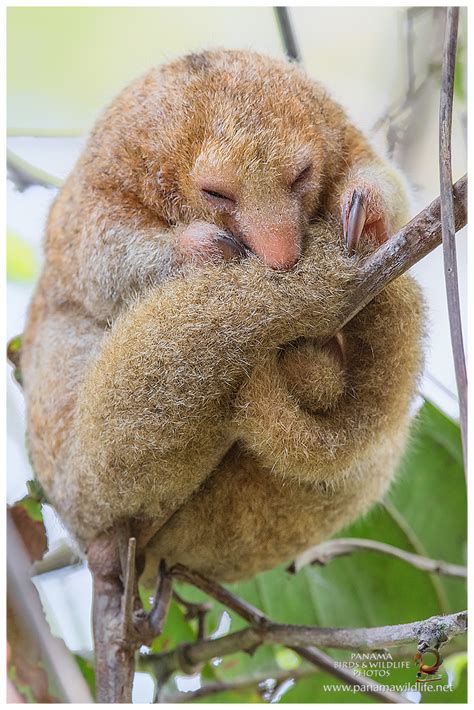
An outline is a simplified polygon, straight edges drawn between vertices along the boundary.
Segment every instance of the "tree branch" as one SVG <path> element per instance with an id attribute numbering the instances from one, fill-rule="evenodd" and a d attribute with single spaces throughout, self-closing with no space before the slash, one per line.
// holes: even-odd
<path id="1" fill-rule="evenodd" d="M 342 314 L 330 335 L 331 338 L 366 305 L 391 282 L 404 273 L 434 249 L 442 243 L 442 235 L 440 198 L 438 197 L 396 234 L 390 238 L 362 263 L 358 281 L 353 290 L 351 300 L 346 312 Z M 454 222 L 456 232 L 467 224 L 467 175 L 465 175 L 453 185 Z"/>
<path id="2" fill-rule="evenodd" d="M 442 643 L 453 635 L 464 633 L 467 615 L 462 613 L 446 617 L 435 617 L 424 622 L 371 629 L 323 629 L 273 624 L 257 609 L 232 595 L 222 587 L 178 566 L 174 568 L 173 575 L 197 586 L 227 605 L 253 625 L 248 629 L 213 640 L 201 640 L 158 657 L 146 657 L 149 663 L 157 665 L 158 675 L 162 678 L 184 666 L 191 669 L 212 658 L 241 650 L 250 651 L 263 643 L 278 643 L 289 646 L 318 667 L 328 664 L 325 669 L 341 678 L 341 672 L 336 673 L 333 661 L 317 650 L 305 648 L 312 644 L 336 648 L 370 649 L 420 640 L 421 629 L 425 629 L 432 642 Z M 104 574 L 104 568 L 109 562 L 106 544 L 104 553 L 96 559 L 95 570 L 88 555 L 94 582 L 94 631 L 98 685 L 98 700 L 104 702 L 130 702 L 137 637 L 123 640 L 121 630 L 123 585 L 118 574 Z M 440 201 L 439 197 L 361 264 L 359 278 L 353 288 L 350 304 L 334 326 L 334 334 L 356 314 L 389 283 L 402 274 L 441 243 Z M 465 176 L 453 186 L 454 228 L 460 230 L 466 223 L 466 205 L 467 177 Z M 363 679 L 368 693 L 388 702 L 401 702 L 400 697 L 387 691 L 369 687 L 368 679 Z M 345 682 L 360 686 L 360 679 L 343 670 Z M 107 542 L 111 549 L 118 546 L 118 540 L 111 538 Z"/>
<path id="3" fill-rule="evenodd" d="M 206 617 L 212 609 L 212 604 L 205 602 L 189 602 L 182 597 L 173 589 L 173 596 L 177 603 L 184 607 L 186 609 L 185 618 L 187 620 L 197 619 L 198 627 L 197 636 L 198 640 L 206 638 L 205 637 Z"/>
<path id="4" fill-rule="evenodd" d="M 439 160 L 442 234 L 445 278 L 452 348 L 459 401 L 461 430 L 463 447 L 465 473 L 467 476 L 467 375 L 463 341 L 456 256 L 455 231 L 455 220 L 452 189 L 451 145 L 452 114 L 455 65 L 459 11 L 458 7 L 449 7 L 446 11 L 446 31 L 443 58 L 439 121 Z"/>
<path id="5" fill-rule="evenodd" d="M 155 636 L 159 635 L 165 622 L 172 596 L 172 579 L 163 563 L 160 567 L 159 579 L 152 608 L 149 614 L 150 624 L 155 631 Z"/>
<path id="6" fill-rule="evenodd" d="M 193 585 L 207 594 L 236 613 L 242 618 L 252 624 L 257 626 L 261 624 L 265 624 L 268 620 L 264 613 L 252 605 L 238 597 L 224 587 L 203 575 L 180 564 L 171 567 L 170 573 L 172 577 L 183 582 Z"/>
<path id="7" fill-rule="evenodd" d="M 128 541 L 127 555 L 126 560 L 124 578 L 124 590 L 122 598 L 121 612 L 122 620 L 122 636 L 126 640 L 132 632 L 133 624 L 133 609 L 135 598 L 135 583 L 136 547 L 136 538 L 130 537 Z"/>
<path id="8" fill-rule="evenodd" d="M 9 510 L 7 514 L 8 540 L 7 557 L 8 599 L 15 616 L 28 630 L 29 637 L 35 644 L 40 651 L 44 665 L 48 670 L 61 697 L 66 702 L 91 703 L 92 699 L 87 685 L 76 663 L 62 640 L 52 635 L 45 618 L 39 597 L 36 590 L 31 582 L 29 572 L 30 563 L 22 541 Z"/>
<path id="9" fill-rule="evenodd" d="M 386 110 L 377 120 L 371 129 L 371 133 L 375 134 L 384 128 L 386 137 L 388 155 L 392 158 L 399 146 L 405 150 L 410 144 L 409 135 L 417 122 L 419 126 L 419 111 L 422 99 L 431 84 L 434 88 L 441 67 L 439 62 L 440 44 L 438 37 L 442 8 L 416 7 L 407 7 L 405 11 L 405 28 L 407 73 L 406 88 L 404 94 L 391 105 Z M 431 13 L 432 17 L 431 25 L 426 27 L 424 40 L 430 39 L 432 45 L 424 61 L 423 75 L 417 69 L 415 59 L 415 17 L 422 14 Z"/>
<path id="10" fill-rule="evenodd" d="M 301 63 L 301 55 L 296 38 L 287 7 L 283 6 L 275 6 L 274 10 L 276 14 L 277 22 L 285 50 L 285 52 L 289 60 Z"/>
<path id="11" fill-rule="evenodd" d="M 325 565 L 337 557 L 344 556 L 359 551 L 374 551 L 395 557 L 423 571 L 461 578 L 467 578 L 467 568 L 462 566 L 428 558 L 417 554 L 412 553 L 385 543 L 368 539 L 348 538 L 337 538 L 320 544 L 305 551 L 295 559 L 289 569 L 294 574 L 308 564 L 314 564 Z"/>
<path id="12" fill-rule="evenodd" d="M 174 577 L 192 584 L 237 613 L 244 619 L 252 624 L 255 632 L 264 634 L 270 627 L 279 629 L 288 628 L 271 622 L 269 618 L 258 609 L 239 598 L 221 585 L 182 565 L 176 565 L 169 571 Z M 362 679 L 349 671 L 336 666 L 332 658 L 318 649 L 312 647 L 308 648 L 303 644 L 282 642 L 303 658 L 319 668 L 335 676 L 351 686 L 360 687 Z M 407 702 L 397 694 L 389 691 L 382 685 L 374 683 L 369 679 L 364 679 L 365 692 L 383 702 L 396 703 Z M 148 657 L 149 661 L 154 664 L 155 673 L 168 675 L 176 669 L 167 664 L 166 655 L 159 657 Z M 186 652 L 187 647 L 181 647 L 178 654 L 182 670 L 198 668 Z M 250 642 L 250 648 L 236 650 L 254 650 L 259 644 L 266 641 L 253 641 L 250 633 L 250 640 L 245 638 L 244 643 Z M 252 628 L 244 630 L 252 632 Z"/>
<path id="13" fill-rule="evenodd" d="M 119 546 L 117 533 L 103 536 L 91 545 L 87 554 L 93 582 L 93 603 L 92 620 L 94 643 L 97 703 L 124 703 L 131 702 L 131 698 L 134 669 L 134 656 L 139 645 L 135 637 L 131 637 L 129 624 L 124 621 L 123 610 L 129 605 L 128 599 L 123 603 L 124 587 L 120 574 L 116 569 L 117 563 L 120 567 L 118 550 Z"/>
<path id="14" fill-rule="evenodd" d="M 135 630 L 143 644 L 151 644 L 154 638 L 161 634 L 166 620 L 173 592 L 172 587 L 172 578 L 165 565 L 163 560 L 160 566 L 154 599 L 152 607 L 148 615 L 142 608 L 135 612 L 134 621 Z"/>
<path id="15" fill-rule="evenodd" d="M 236 613 L 251 624 L 257 629 L 267 629 L 272 623 L 269 618 L 259 610 L 238 597 L 224 587 L 200 574 L 182 565 L 176 565 L 171 570 L 171 574 L 176 578 L 194 585 Z M 353 687 L 360 687 L 361 679 L 348 670 L 337 667 L 331 657 L 314 648 L 307 648 L 292 644 L 287 646 L 313 665 L 337 677 Z M 406 701 L 396 694 L 382 688 L 368 679 L 364 682 L 367 694 L 384 702 L 397 703 Z M 192 662 L 188 667 L 189 658 L 186 654 L 180 653 L 181 667 L 197 668 Z M 165 664 L 166 673 L 170 672 L 169 667 Z M 256 643 L 251 650 L 260 644 Z"/>
<path id="16" fill-rule="evenodd" d="M 73 566 L 83 564 L 83 558 L 64 541 L 62 541 L 57 548 L 48 553 L 40 560 L 33 563 L 31 569 L 31 576 L 37 576 L 61 569 Z"/>
<path id="17" fill-rule="evenodd" d="M 288 671 L 277 668 L 268 671 L 264 674 L 253 675 L 248 677 L 236 677 L 229 681 L 213 682 L 208 682 L 198 689 L 194 691 L 173 693 L 173 695 L 164 695 L 159 702 L 170 704 L 179 703 L 185 703 L 211 696 L 221 692 L 232 691 L 261 686 L 270 682 L 268 681 L 275 681 L 275 685 L 290 680 L 296 680 L 314 675 L 317 672 L 313 666 L 304 666 Z M 266 690 L 262 687 L 260 691 Z"/>
<path id="18" fill-rule="evenodd" d="M 44 171 L 34 166 L 21 158 L 12 151 L 7 149 L 7 173 L 8 179 L 12 181 L 15 187 L 19 192 L 23 192 L 33 186 L 41 186 L 41 187 L 58 189 L 61 185 L 61 181 Z"/>
<path id="19" fill-rule="evenodd" d="M 279 624 L 270 622 L 260 626 L 252 626 L 237 632 L 215 639 L 209 639 L 181 646 L 165 654 L 143 656 L 142 661 L 146 664 L 171 672 L 182 670 L 181 657 L 189 667 L 197 666 L 214 658 L 228 655 L 241 651 L 252 652 L 261 644 L 278 644 L 293 648 L 314 645 L 333 648 L 363 651 L 371 651 L 383 648 L 388 648 L 408 643 L 417 643 L 419 650 L 431 647 L 438 648 L 455 636 L 465 633 L 467 629 L 467 610 L 446 616 L 435 616 L 425 620 L 411 623 L 389 626 L 366 628 L 325 628 Z M 358 684 L 362 683 L 359 676 Z"/>
<path id="20" fill-rule="evenodd" d="M 400 704 L 401 703 L 411 703 L 406 698 L 390 690 L 383 684 L 374 682 L 369 677 L 355 675 L 352 671 L 342 668 L 336 664 L 332 657 L 313 646 L 307 648 L 300 646 L 287 646 L 297 653 L 304 659 L 342 681 L 347 685 L 360 689 L 363 693 L 384 703 Z"/>

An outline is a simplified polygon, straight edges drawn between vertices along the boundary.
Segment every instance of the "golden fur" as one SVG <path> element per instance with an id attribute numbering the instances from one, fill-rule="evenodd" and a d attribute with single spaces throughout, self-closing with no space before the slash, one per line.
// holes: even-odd
<path id="1" fill-rule="evenodd" d="M 122 520 L 132 520 L 132 529 L 157 531 L 148 546 L 147 575 L 153 574 L 157 558 L 184 562 L 222 580 L 238 579 L 277 564 L 329 535 L 372 505 L 385 491 L 405 442 L 411 400 L 421 365 L 421 299 L 416 285 L 406 276 L 390 286 L 344 328 L 344 363 L 335 348 L 318 346 L 345 305 L 347 288 L 357 277 L 356 261 L 344 255 L 338 214 L 341 195 L 354 184 L 371 183 L 392 229 L 406 221 L 406 201 L 400 176 L 374 153 L 340 108 L 297 68 L 249 52 L 219 51 L 186 57 L 149 73 L 126 88 L 103 115 L 51 211 L 47 229 L 45 265 L 30 310 L 22 351 L 29 445 L 35 472 L 62 518 L 83 547 Z M 231 217 L 204 204 L 198 187 L 217 174 L 239 194 L 239 211 Z M 239 261 L 223 262 L 213 241 L 203 241 L 203 221 L 212 229 L 238 234 L 257 255 Z M 282 179 L 292 180 L 310 154 L 314 164 L 309 183 L 295 198 L 282 188 Z M 292 270 L 271 270 L 267 264 L 291 263 L 295 255 L 301 258 Z M 200 250 L 211 250 L 199 264 Z"/>

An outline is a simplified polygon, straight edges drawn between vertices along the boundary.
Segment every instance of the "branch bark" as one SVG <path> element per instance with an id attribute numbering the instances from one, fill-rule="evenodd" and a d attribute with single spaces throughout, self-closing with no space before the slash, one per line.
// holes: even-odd
<path id="1" fill-rule="evenodd" d="M 266 629 L 272 624 L 270 619 L 258 609 L 238 597 L 221 585 L 182 565 L 177 565 L 171 569 L 171 574 L 182 581 L 192 584 L 232 610 L 259 630 Z M 295 652 L 302 658 L 318 668 L 338 678 L 352 687 L 360 687 L 361 679 L 350 671 L 336 666 L 333 659 L 316 648 L 287 644 L 289 648 Z M 384 688 L 368 679 L 364 679 L 365 693 L 381 702 L 396 703 L 407 702 L 400 696 Z M 181 654 L 181 667 L 186 666 L 189 659 L 186 655 Z M 165 671 L 169 673 L 169 669 L 167 666 Z"/>
<path id="2" fill-rule="evenodd" d="M 203 575 L 180 564 L 171 567 L 170 573 L 173 578 L 192 585 L 204 592 L 239 615 L 243 619 L 256 626 L 264 624 L 268 621 L 267 617 L 257 608 L 233 594 L 224 587 Z"/>
<path id="3" fill-rule="evenodd" d="M 131 702 L 135 662 L 135 654 L 140 645 L 134 626 L 131 612 L 136 598 L 135 569 L 135 538 L 128 538 L 129 526 L 125 524 L 98 538 L 90 545 L 87 554 L 93 582 L 93 598 L 92 621 L 94 641 L 97 703 L 127 703 Z"/>
<path id="4" fill-rule="evenodd" d="M 337 538 L 323 543 L 307 550 L 297 557 L 290 567 L 290 571 L 295 573 L 308 564 L 314 564 L 325 565 L 337 557 L 344 556 L 359 551 L 373 551 L 389 555 L 404 561 L 420 570 L 431 573 L 435 573 L 460 578 L 467 578 L 467 568 L 462 566 L 432 559 L 406 551 L 388 544 L 368 539 L 348 538 Z"/>
<path id="5" fill-rule="evenodd" d="M 295 61 L 301 64 L 301 55 L 296 38 L 287 7 L 283 6 L 277 6 L 273 9 L 275 10 L 277 22 L 287 57 L 292 61 Z"/>
<path id="6" fill-rule="evenodd" d="M 451 7 L 446 9 L 446 31 L 443 58 L 439 121 L 439 159 L 442 233 L 445 279 L 452 348 L 459 402 L 465 473 L 467 474 L 467 375 L 463 341 L 457 269 L 455 235 L 455 220 L 452 187 L 451 144 L 452 116 L 455 65 L 459 14 L 459 8 Z"/>
<path id="7" fill-rule="evenodd" d="M 438 648 L 455 636 L 465 633 L 467 629 L 467 611 L 444 616 L 435 616 L 425 620 L 411 623 L 389 626 L 366 628 L 325 628 L 279 624 L 270 622 L 260 626 L 252 626 L 237 632 L 215 639 L 208 639 L 184 645 L 165 654 L 144 656 L 142 660 L 153 667 L 159 666 L 161 671 L 174 672 L 182 669 L 181 659 L 184 658 L 186 666 L 195 667 L 214 658 L 229 655 L 240 651 L 251 652 L 263 644 L 280 644 L 291 648 L 316 645 L 331 648 L 364 651 L 372 651 L 383 648 L 389 648 L 408 643 L 416 643 L 419 649 L 430 647 Z M 362 681 L 358 678 L 358 685 Z"/>
<path id="8" fill-rule="evenodd" d="M 340 667 L 334 661 L 331 656 L 312 646 L 307 648 L 300 646 L 287 646 L 302 657 L 320 669 L 339 679 L 345 684 L 358 689 L 364 688 L 361 692 L 383 703 L 399 704 L 411 703 L 406 698 L 390 690 L 383 684 L 378 683 L 365 676 L 359 676 L 348 670 Z"/>
<path id="9" fill-rule="evenodd" d="M 354 629 L 327 629 L 323 630 L 313 627 L 292 627 L 273 623 L 263 612 L 242 600 L 221 585 L 182 565 L 176 565 L 169 571 L 173 577 L 194 585 L 235 612 L 253 626 L 243 631 L 232 635 L 237 644 L 243 643 L 243 647 L 227 650 L 228 654 L 240 650 L 251 652 L 261 643 L 280 643 L 290 648 L 312 664 L 354 687 L 364 686 L 364 692 L 382 702 L 389 703 L 407 703 L 406 699 L 367 678 L 362 679 L 346 669 L 338 667 L 330 656 L 298 639 L 290 640 L 291 633 L 299 634 L 303 629 L 326 633 L 325 639 L 335 631 L 340 643 L 344 632 L 349 639 Z M 423 625 L 422 635 L 424 640 L 418 639 L 420 643 L 428 643 L 427 639 L 437 647 L 448 639 L 448 627 L 454 629 L 455 623 L 441 622 L 437 628 L 433 620 L 444 617 L 434 617 L 426 622 L 416 622 Z M 191 653 L 197 644 L 179 647 L 175 658 L 184 672 L 192 672 L 202 661 L 197 662 Z M 147 656 L 144 661 L 152 664 L 157 675 L 168 676 L 177 669 L 168 663 L 172 654 L 164 654 L 160 656 Z M 270 640 L 272 631 L 283 636 L 279 642 Z M 331 643 L 315 642 L 319 645 L 331 647 Z M 382 627 L 388 636 L 389 629 L 398 627 Z M 389 644 L 375 644 L 375 649 Z M 365 629 L 360 631 L 378 631 Z"/>
<path id="10" fill-rule="evenodd" d="M 438 197 L 370 256 L 362 264 L 359 280 L 353 291 L 350 304 L 330 336 L 334 335 L 393 280 L 400 276 L 442 243 L 442 232 L 440 198 Z M 454 224 L 456 232 L 467 224 L 467 175 L 463 175 L 452 187 L 453 196 Z"/>
<path id="11" fill-rule="evenodd" d="M 52 635 L 45 618 L 38 594 L 31 581 L 29 573 L 30 563 L 22 541 L 11 516 L 8 511 L 7 516 L 8 549 L 7 554 L 8 600 L 15 617 L 28 632 L 28 637 L 40 652 L 43 665 L 47 669 L 60 696 L 65 702 L 92 703 L 93 701 L 87 685 L 76 663 L 62 640 Z"/>

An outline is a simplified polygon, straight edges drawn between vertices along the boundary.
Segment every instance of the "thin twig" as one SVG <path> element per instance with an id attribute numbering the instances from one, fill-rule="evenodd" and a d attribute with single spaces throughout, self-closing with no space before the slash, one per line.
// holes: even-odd
<path id="1" fill-rule="evenodd" d="M 286 55 L 289 59 L 301 63 L 301 56 L 287 7 L 283 6 L 277 6 L 274 8 L 276 15 L 278 25 L 284 46 Z"/>
<path id="2" fill-rule="evenodd" d="M 160 565 L 159 577 L 153 605 L 148 617 L 151 630 L 155 637 L 161 634 L 167 615 L 172 596 L 172 578 L 169 574 L 165 566 L 164 561 Z"/>
<path id="3" fill-rule="evenodd" d="M 357 675 L 351 671 L 337 665 L 331 656 L 314 647 L 305 648 L 298 646 L 288 646 L 305 659 L 322 670 L 336 677 L 345 684 L 360 690 L 364 693 L 384 703 L 388 703 L 399 704 L 412 702 L 397 693 L 391 691 L 383 684 L 375 682 L 363 675 Z"/>
<path id="4" fill-rule="evenodd" d="M 458 399 L 456 394 L 439 379 L 434 375 L 428 371 L 425 370 L 424 377 L 432 382 L 435 386 L 443 391 L 443 393 L 456 403 Z"/>
<path id="5" fill-rule="evenodd" d="M 30 563 L 21 539 L 11 515 L 7 511 L 8 543 L 7 551 L 8 585 L 8 598 L 16 616 L 21 619 L 28 628 L 30 634 L 39 648 L 46 667 L 50 670 L 56 690 L 64 701 L 70 703 L 93 703 L 92 697 L 85 681 L 75 661 L 63 641 L 52 635 L 45 618 L 38 594 L 29 577 L 29 571 Z"/>
<path id="6" fill-rule="evenodd" d="M 431 8 L 406 7 L 405 31 L 406 37 L 407 85 L 404 95 L 390 106 L 377 120 L 371 130 L 372 134 L 378 133 L 385 125 L 387 129 L 387 147 L 389 156 L 393 156 L 397 145 L 402 137 L 406 138 L 407 125 L 413 120 L 415 113 L 414 109 L 425 92 L 429 84 L 440 69 L 439 65 L 433 60 L 429 60 L 423 77 L 416 83 L 417 75 L 414 58 L 414 19 L 417 14 L 427 11 Z M 431 52 L 433 57 L 438 55 L 438 42 Z M 436 14 L 434 21 L 438 20 Z M 436 34 L 432 30 L 431 35 Z"/>
<path id="7" fill-rule="evenodd" d="M 31 576 L 37 576 L 65 568 L 82 564 L 84 561 L 82 557 L 63 540 L 58 547 L 45 555 L 42 559 L 33 563 L 31 569 Z"/>
<path id="8" fill-rule="evenodd" d="M 232 691 L 261 686 L 272 681 L 279 683 L 289 680 L 297 680 L 311 676 L 317 672 L 313 666 L 302 666 L 295 669 L 288 671 L 277 668 L 273 670 L 269 670 L 264 674 L 253 675 L 248 677 L 237 677 L 228 681 L 208 682 L 198 689 L 194 691 L 173 693 L 173 695 L 163 695 L 160 702 L 172 704 L 177 703 L 185 703 L 211 696 L 226 691 Z M 259 690 L 264 691 L 266 687 L 260 687 Z"/>
<path id="9" fill-rule="evenodd" d="M 19 192 L 23 192 L 33 186 L 38 186 L 56 189 L 60 187 L 61 181 L 53 176 L 22 159 L 11 150 L 7 150 L 7 173 L 8 179 L 12 181 L 15 187 Z"/>
<path id="10" fill-rule="evenodd" d="M 200 574 L 180 564 L 171 567 L 170 573 L 174 578 L 192 585 L 200 589 L 219 602 L 232 610 L 248 622 L 255 625 L 265 624 L 268 618 L 258 609 L 244 600 L 239 598 L 224 587 Z"/>
<path id="11" fill-rule="evenodd" d="M 191 602 L 186 600 L 175 590 L 173 590 L 173 597 L 175 601 L 186 609 L 185 618 L 188 619 L 193 619 L 197 618 L 201 614 L 205 614 L 209 613 L 212 609 L 212 605 L 207 602 Z"/>
<path id="12" fill-rule="evenodd" d="M 408 81 L 407 82 L 407 94 L 408 96 L 412 95 L 415 88 L 415 77 L 414 54 L 414 38 L 413 15 L 410 8 L 406 8 L 406 20 L 405 24 L 406 32 L 406 44 L 407 66 Z"/>
<path id="13" fill-rule="evenodd" d="M 268 617 L 260 611 L 217 583 L 182 565 L 176 565 L 170 572 L 182 580 L 193 584 L 238 614 L 247 621 L 254 625 L 254 628 L 261 630 L 274 625 Z M 351 686 L 361 687 L 361 679 L 348 670 L 337 667 L 332 658 L 314 648 L 309 648 L 295 644 L 286 644 L 290 648 L 312 664 L 343 680 Z M 365 692 L 383 702 L 397 703 L 406 701 L 396 694 L 390 692 L 382 686 L 364 679 Z M 186 653 L 180 653 L 181 667 L 184 659 L 186 666 L 193 668 L 197 667 Z M 244 650 L 253 650 L 253 648 Z"/>
<path id="14" fill-rule="evenodd" d="M 136 538 L 130 536 L 128 543 L 127 557 L 126 562 L 124 584 L 124 591 L 122 599 L 122 634 L 124 639 L 127 639 L 133 626 L 132 619 L 133 610 L 135 595 L 135 576 L 136 554 Z"/>
<path id="15" fill-rule="evenodd" d="M 154 639 L 162 633 L 167 617 L 173 592 L 172 587 L 172 579 L 163 562 L 160 566 L 153 606 L 148 614 L 143 607 L 136 609 L 133 615 L 133 627 L 135 637 L 140 640 L 142 645 L 151 645 Z"/>
<path id="16" fill-rule="evenodd" d="M 190 602 L 186 600 L 177 593 L 176 590 L 173 590 L 173 596 L 178 603 L 186 608 L 185 619 L 188 620 L 197 619 L 198 624 L 197 637 L 199 639 L 205 638 L 205 623 L 207 614 L 212 610 L 212 605 L 207 602 Z"/>
<path id="17" fill-rule="evenodd" d="M 467 610 L 444 616 L 435 616 L 425 620 L 405 624 L 367 628 L 327 628 L 269 623 L 264 626 L 254 626 L 214 639 L 208 639 L 185 645 L 164 654 L 143 656 L 142 662 L 172 672 L 182 669 L 181 658 L 185 657 L 187 665 L 194 667 L 217 657 L 221 657 L 241 651 L 252 652 L 261 644 L 278 644 L 293 648 L 301 646 L 319 646 L 350 650 L 369 651 L 417 642 L 419 649 L 438 648 L 455 636 L 466 633 L 467 627 Z"/>
<path id="18" fill-rule="evenodd" d="M 465 472 L 467 476 L 467 375 L 463 342 L 456 255 L 455 232 L 455 222 L 452 189 L 451 143 L 452 115 L 455 64 L 459 13 L 459 8 L 451 7 L 446 9 L 446 29 L 443 59 L 439 122 L 439 158 L 442 232 L 445 278 L 452 348 L 459 401 Z"/>
<path id="19" fill-rule="evenodd" d="M 307 550 L 297 557 L 290 567 L 290 572 L 297 572 L 308 564 L 314 564 L 325 565 L 335 558 L 359 551 L 373 551 L 389 555 L 404 561 L 416 568 L 427 572 L 462 578 L 467 578 L 467 568 L 459 565 L 432 559 L 406 551 L 388 544 L 368 539 L 350 538 L 338 538 L 323 543 Z"/>

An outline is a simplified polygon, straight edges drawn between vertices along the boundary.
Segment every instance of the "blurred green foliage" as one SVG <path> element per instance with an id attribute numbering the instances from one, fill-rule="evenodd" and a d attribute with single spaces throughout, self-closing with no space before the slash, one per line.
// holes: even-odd
<path id="1" fill-rule="evenodd" d="M 258 575 L 250 580 L 229 586 L 236 594 L 262 610 L 273 620 L 283 623 L 336 627 L 379 626 L 409 622 L 435 615 L 460 611 L 467 605 L 464 580 L 422 572 L 395 558 L 371 552 L 362 552 L 336 559 L 325 567 L 308 567 L 291 576 L 283 567 Z M 340 535 L 378 540 L 415 553 L 460 564 L 466 563 L 466 495 L 459 427 L 429 402 L 425 402 L 414 423 L 409 447 L 386 502 L 344 531 Z M 225 658 L 210 670 L 215 679 L 224 680 L 268 672 L 300 665 L 299 657 L 280 648 L 263 646 L 251 656 L 240 653 Z M 327 692 L 322 686 L 338 682 L 326 674 L 318 673 L 312 677 L 299 680 L 282 697 L 281 702 L 370 702 L 366 695 L 345 690 Z M 442 684 L 454 683 L 450 692 L 429 692 L 419 684 L 423 702 L 465 702 L 466 685 L 461 658 L 441 667 Z M 176 605 L 165 629 L 165 648 L 189 640 L 189 623 L 183 624 L 183 611 Z M 374 678 L 384 683 L 415 684 L 416 668 L 413 658 L 416 646 L 407 658 L 410 668 L 392 670 L 388 678 Z M 232 632 L 244 627 L 247 623 L 215 602 L 207 620 L 209 634 L 215 632 L 224 611 L 229 614 Z M 212 695 L 212 702 L 248 702 L 249 689 Z M 202 601 L 206 596 L 188 585 L 181 585 L 180 594 L 189 601 Z M 348 660 L 347 652 L 330 651 L 336 660 Z M 442 653 L 449 655 L 449 646 Z"/>
<path id="2" fill-rule="evenodd" d="M 9 7 L 7 35 L 8 129 L 10 134 L 48 135 L 83 134 L 89 129 L 99 110 L 132 78 L 170 57 L 207 46 L 252 47 L 276 56 L 283 56 L 272 7 Z M 335 560 L 325 568 L 308 567 L 293 577 L 281 567 L 230 588 L 278 622 L 330 626 L 368 626 L 403 623 L 465 608 L 466 590 L 462 580 L 423 573 L 394 558 L 366 552 Z M 387 501 L 341 534 L 378 540 L 427 556 L 463 564 L 466 550 L 466 496 L 459 428 L 432 405 L 426 402 L 415 422 L 410 446 Z M 278 647 L 260 647 L 252 657 L 242 653 L 227 657 L 217 664 L 207 664 L 201 674 L 202 681 L 223 680 L 298 668 L 301 660 L 294 652 Z M 281 702 L 372 702 L 366 695 L 344 691 L 325 692 L 323 685 L 337 682 L 325 673 L 298 680 L 281 696 Z M 452 692 L 422 694 L 422 702 L 467 702 L 467 654 L 457 653 L 447 657 L 442 668 L 442 684 L 451 684 Z M 32 284 L 39 270 L 34 251 L 18 233 L 7 233 L 7 276 L 12 281 Z M 163 634 L 153 643 L 152 651 L 158 653 L 196 638 L 196 623 L 185 618 L 184 608 L 173 600 Z M 466 102 L 466 40 L 464 23 L 460 31 L 455 87 L 457 101 Z M 205 702 L 262 702 L 262 696 L 256 687 L 206 697 Z M 207 620 L 207 633 L 214 633 L 226 611 L 233 632 L 247 624 L 215 602 Z M 409 670 L 392 671 L 388 683 L 414 683 L 416 669 L 411 655 Z M 21 502 L 33 520 L 41 520 L 41 504 L 30 495 Z M 76 657 L 91 689 L 94 685 L 94 671 L 89 661 Z M 206 598 L 195 589 L 181 584 L 180 593 L 192 602 Z M 336 659 L 347 659 L 348 653 L 331 652 Z M 176 690 L 173 679 L 169 681 L 170 694 Z"/>
<path id="3" fill-rule="evenodd" d="M 253 47 L 270 54 L 282 56 L 282 47 L 271 7 L 10 7 L 7 11 L 7 46 L 8 126 L 9 134 L 82 134 L 89 129 L 99 110 L 131 79 L 171 57 L 208 46 Z"/>
<path id="4" fill-rule="evenodd" d="M 22 238 L 11 231 L 7 231 L 7 279 L 11 281 L 27 283 L 32 283 L 38 272 L 38 264 L 33 250 L 29 244 Z"/>

